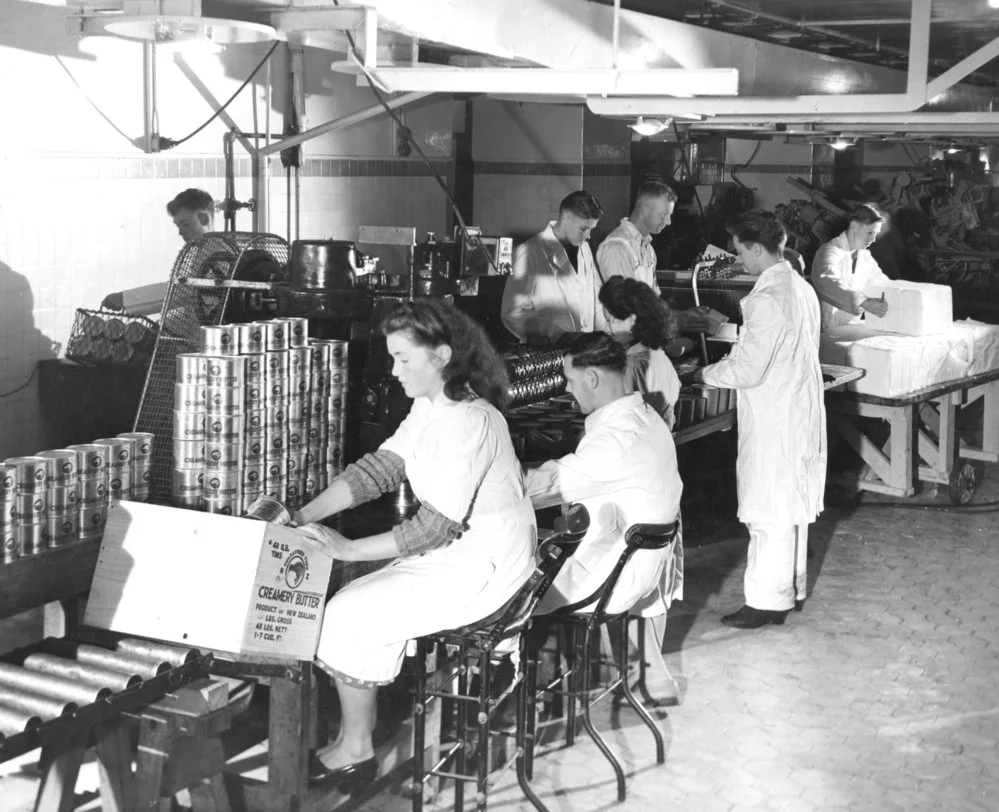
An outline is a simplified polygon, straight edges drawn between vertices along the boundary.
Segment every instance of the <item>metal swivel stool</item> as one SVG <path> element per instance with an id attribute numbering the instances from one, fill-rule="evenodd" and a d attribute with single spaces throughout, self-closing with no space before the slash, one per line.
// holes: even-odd
<path id="1" fill-rule="evenodd" d="M 614 769 L 617 781 L 618 802 L 623 802 L 627 796 L 623 766 L 591 722 L 590 704 L 619 689 L 624 697 L 651 732 L 655 740 L 657 764 L 665 763 L 664 740 L 656 722 L 630 688 L 628 677 L 628 611 L 610 614 L 606 610 L 624 567 L 636 552 L 644 550 L 664 550 L 677 540 L 678 523 L 666 524 L 634 524 L 625 533 L 625 548 L 609 576 L 595 592 L 586 598 L 561 608 L 547 616 L 567 638 L 564 652 L 566 667 L 551 683 L 542 687 L 542 692 L 553 694 L 553 709 L 557 715 L 561 708 L 561 698 L 566 699 L 565 726 L 566 745 L 574 744 L 577 715 L 581 717 L 584 728 Z M 592 688 L 592 652 L 594 635 L 602 625 L 617 625 L 620 639 L 615 665 L 617 674 L 608 684 Z M 529 700 L 526 704 L 524 770 L 528 781 L 533 777 L 533 744 L 537 727 L 536 702 Z M 538 696 L 536 654 L 529 651 L 524 663 L 525 692 L 529 698 Z M 592 612 L 579 611 L 593 605 Z"/>
<path id="2" fill-rule="evenodd" d="M 494 711 L 508 697 L 515 693 L 517 716 L 515 735 L 519 782 L 527 798 L 539 812 L 548 811 L 527 782 L 522 755 L 531 745 L 525 742 L 527 712 L 525 706 L 532 695 L 525 692 L 522 667 L 499 697 L 492 697 L 493 666 L 511 653 L 510 649 L 498 650 L 499 644 L 518 636 L 522 664 L 528 648 L 527 636 L 533 612 L 566 561 L 575 551 L 589 526 L 589 516 L 583 505 L 573 505 L 564 517 L 556 521 L 555 533 L 539 545 L 539 563 L 534 573 L 510 601 L 489 616 L 473 624 L 420 638 L 417 642 L 417 665 L 412 798 L 412 812 L 421 812 L 423 808 L 423 785 L 433 777 L 455 780 L 454 809 L 458 812 L 464 808 L 464 783 L 476 783 L 475 808 L 479 812 L 488 808 L 490 738 L 496 735 L 509 735 L 509 731 L 495 730 L 492 725 Z M 455 741 L 442 744 L 442 753 L 437 763 L 426 769 L 426 715 L 428 704 L 442 699 L 454 702 Z M 438 643 L 458 651 L 439 685 L 428 686 L 426 662 Z M 478 678 L 477 691 L 470 691 L 470 677 L 475 673 Z M 469 709 L 476 713 L 474 724 L 469 723 Z M 473 764 L 469 764 L 469 753 L 474 753 Z M 445 769 L 453 762 L 455 771 Z"/>

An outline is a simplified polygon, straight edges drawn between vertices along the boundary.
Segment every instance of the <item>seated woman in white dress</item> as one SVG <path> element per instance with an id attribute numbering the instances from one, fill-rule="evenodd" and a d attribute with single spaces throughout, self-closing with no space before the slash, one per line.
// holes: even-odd
<path id="1" fill-rule="evenodd" d="M 681 386 L 678 376 L 664 349 L 677 337 L 677 320 L 671 309 L 651 288 L 635 280 L 622 277 L 611 277 L 600 289 L 598 296 L 608 322 L 608 332 L 627 348 L 628 364 L 628 375 L 633 391 L 640 393 L 645 401 L 657 411 L 671 429 L 674 421 L 674 407 L 679 397 Z"/>
<path id="2" fill-rule="evenodd" d="M 479 326 L 457 309 L 439 301 L 423 300 L 399 305 L 382 325 L 393 362 L 392 373 L 414 401 L 410 413 L 397 432 L 374 453 L 349 466 L 322 494 L 295 514 L 302 531 L 324 544 L 334 558 L 353 561 L 395 559 L 385 567 L 353 582 L 335 594 L 327 604 L 316 659 L 319 666 L 334 678 L 342 711 L 340 730 L 333 744 L 312 760 L 312 778 L 355 795 L 374 779 L 378 767 L 372 743 L 378 686 L 389 684 L 398 676 L 409 639 L 474 622 L 500 608 L 533 572 L 536 535 L 535 518 L 504 418 L 498 409 L 506 395 L 505 367 Z M 397 489 L 405 476 L 421 504 L 418 514 L 385 533 L 353 541 L 313 522 Z"/>

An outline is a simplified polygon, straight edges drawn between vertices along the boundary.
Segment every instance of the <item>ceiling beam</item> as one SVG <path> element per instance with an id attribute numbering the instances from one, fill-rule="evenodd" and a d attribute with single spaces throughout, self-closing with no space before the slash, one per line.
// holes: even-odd
<path id="1" fill-rule="evenodd" d="M 960 81 L 992 60 L 999 55 L 999 38 L 993 40 L 953 66 L 942 74 L 931 81 L 927 87 L 927 98 L 931 99 L 944 92 Z"/>

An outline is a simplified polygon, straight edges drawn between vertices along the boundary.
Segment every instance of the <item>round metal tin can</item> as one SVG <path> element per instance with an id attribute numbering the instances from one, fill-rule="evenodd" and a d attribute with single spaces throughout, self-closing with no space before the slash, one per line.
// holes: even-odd
<path id="1" fill-rule="evenodd" d="M 327 399 L 330 391 L 330 376 L 331 374 L 329 370 L 323 370 L 319 371 L 314 369 L 311 376 L 311 397 Z"/>
<path id="2" fill-rule="evenodd" d="M 16 471 L 15 467 L 6 463 L 0 463 L 0 498 L 6 497 L 8 494 L 12 496 L 16 489 Z"/>
<path id="3" fill-rule="evenodd" d="M 309 453 L 305 448 L 300 450 L 290 451 L 288 457 L 288 465 L 289 477 L 293 472 L 298 473 L 304 473 L 309 463 Z"/>
<path id="4" fill-rule="evenodd" d="M 48 462 L 45 458 L 38 456 L 9 457 L 4 463 L 13 469 L 15 492 L 24 493 L 34 493 L 45 490 L 48 468 Z"/>
<path id="5" fill-rule="evenodd" d="M 132 441 L 116 437 L 111 438 L 103 438 L 94 440 L 93 443 L 97 445 L 105 445 L 110 449 L 109 460 L 109 468 L 112 470 L 128 467 L 131 461 L 132 449 Z"/>
<path id="6" fill-rule="evenodd" d="M 47 517 L 43 526 L 43 539 L 48 548 L 60 547 L 78 541 L 79 525 L 79 513 L 75 509 L 63 515 Z"/>
<path id="7" fill-rule="evenodd" d="M 302 490 L 302 498 L 307 502 L 316 498 L 320 492 L 318 486 L 318 473 L 314 476 L 307 476 L 304 482 Z"/>
<path id="8" fill-rule="evenodd" d="M 265 440 L 261 438 L 254 438 L 245 440 L 243 448 L 243 461 L 246 466 L 262 465 L 265 455 Z"/>
<path id="9" fill-rule="evenodd" d="M 239 473 L 243 464 L 243 452 L 241 443 L 227 444 L 214 444 L 206 443 L 205 469 L 206 473 L 220 472 L 225 473 Z"/>
<path id="10" fill-rule="evenodd" d="M 233 416 L 242 414 L 244 407 L 244 387 L 233 387 L 219 388 L 207 387 L 206 392 L 205 411 L 210 421 L 214 415 Z"/>
<path id="11" fill-rule="evenodd" d="M 288 474 L 288 461 L 287 457 L 266 458 L 264 467 L 265 487 L 267 480 L 275 478 L 286 479 Z"/>
<path id="12" fill-rule="evenodd" d="M 282 502 L 286 500 L 286 487 L 287 483 L 286 478 L 269 478 L 265 479 L 264 487 L 263 491 L 264 495 Z"/>
<path id="13" fill-rule="evenodd" d="M 332 345 L 329 340 L 310 339 L 308 344 L 311 357 L 310 364 L 313 370 L 327 370 L 331 367 L 332 351 Z"/>
<path id="14" fill-rule="evenodd" d="M 174 495 L 171 499 L 171 504 L 173 507 L 193 510 L 202 510 L 204 505 L 204 499 L 200 492 L 196 495 L 187 496 L 187 497 Z"/>
<path id="15" fill-rule="evenodd" d="M 32 494 L 17 494 L 14 501 L 13 518 L 15 524 L 41 523 L 47 512 L 47 490 Z"/>
<path id="16" fill-rule="evenodd" d="M 76 512 L 79 502 L 79 485 L 75 483 L 66 487 L 51 488 L 47 492 L 48 499 L 46 508 L 48 516 L 56 516 L 65 514 L 67 512 Z"/>
<path id="17" fill-rule="evenodd" d="M 285 486 L 286 498 L 289 504 L 296 506 L 300 503 L 302 495 L 302 483 L 299 478 L 289 478 Z"/>
<path id="18" fill-rule="evenodd" d="M 307 444 L 311 447 L 317 445 L 321 440 L 324 434 L 322 425 L 310 423 L 308 429 L 306 437 L 307 437 Z"/>
<path id="19" fill-rule="evenodd" d="M 138 465 L 133 467 L 132 472 L 133 489 L 137 487 L 151 487 L 152 481 L 152 468 L 145 465 Z"/>
<path id="20" fill-rule="evenodd" d="M 292 519 L 291 514 L 281 502 L 266 496 L 258 496 L 247 507 L 244 517 L 282 525 L 289 525 Z"/>
<path id="21" fill-rule="evenodd" d="M 109 486 L 106 478 L 102 477 L 101 478 L 81 479 L 79 482 L 78 503 L 81 507 L 89 507 L 91 508 L 107 504 L 109 496 Z"/>
<path id="22" fill-rule="evenodd" d="M 19 551 L 15 528 L 12 526 L 2 526 L 0 529 L 0 561 L 5 564 L 10 563 L 18 558 Z"/>
<path id="23" fill-rule="evenodd" d="M 244 390 L 244 404 L 246 412 L 261 410 L 264 408 L 265 394 L 264 386 L 260 383 L 247 383 Z"/>
<path id="24" fill-rule="evenodd" d="M 206 441 L 223 442 L 234 442 L 242 439 L 243 425 L 243 418 L 239 416 L 213 416 L 206 418 L 205 431 Z"/>
<path id="25" fill-rule="evenodd" d="M 307 379 L 311 377 L 311 363 L 312 353 L 310 347 L 300 347 L 288 350 L 289 370 L 291 375 Z"/>
<path id="26" fill-rule="evenodd" d="M 265 475 L 265 468 L 262 462 L 260 464 L 248 465 L 244 468 L 243 477 L 243 488 L 244 494 L 253 494 L 262 492 Z"/>
<path id="27" fill-rule="evenodd" d="M 341 390 L 333 390 L 326 402 L 327 413 L 331 420 L 334 415 L 339 415 L 343 413 L 345 407 L 346 393 Z"/>
<path id="28" fill-rule="evenodd" d="M 175 469 L 190 470 L 198 470 L 203 467 L 205 456 L 205 440 L 196 441 L 174 441 L 173 446 L 173 465 Z"/>
<path id="29" fill-rule="evenodd" d="M 219 500 L 234 499 L 239 498 L 241 486 L 241 476 L 237 473 L 225 473 L 205 472 L 203 482 L 203 494 L 206 500 L 211 499 Z"/>
<path id="30" fill-rule="evenodd" d="M 263 370 L 265 380 L 283 380 L 288 377 L 290 369 L 289 351 L 281 351 L 279 352 L 267 352 L 264 357 L 264 365 Z"/>
<path id="31" fill-rule="evenodd" d="M 74 450 L 77 454 L 77 466 L 80 479 L 105 476 L 110 464 L 110 448 L 106 446 L 91 444 L 68 445 L 67 450 Z"/>
<path id="32" fill-rule="evenodd" d="M 288 432 L 288 450 L 303 448 L 307 445 L 308 440 L 307 436 L 308 426 L 301 421 L 294 421 L 289 423 Z"/>
<path id="33" fill-rule="evenodd" d="M 150 432 L 128 432 L 117 435 L 121 438 L 133 440 L 133 451 L 132 458 L 133 462 L 143 462 L 151 460 L 155 439 L 155 435 Z"/>
<path id="34" fill-rule="evenodd" d="M 99 538 L 103 535 L 106 519 L 107 511 L 104 506 L 91 508 L 81 508 L 79 515 L 79 538 L 83 540 Z"/>
<path id="35" fill-rule="evenodd" d="M 14 527 L 19 557 L 30 557 L 43 551 L 47 547 L 44 537 L 44 522 L 28 524 L 19 524 Z"/>
<path id="36" fill-rule="evenodd" d="M 286 454 L 288 447 L 288 434 L 286 430 L 276 429 L 267 433 L 264 454 L 268 460 L 278 457 L 282 457 Z"/>
<path id="37" fill-rule="evenodd" d="M 151 497 L 151 486 L 143 484 L 141 485 L 133 484 L 132 490 L 131 501 L 146 503 L 148 503 Z"/>
<path id="38" fill-rule="evenodd" d="M 276 320 L 256 322 L 263 328 L 263 338 L 264 348 L 266 352 L 287 350 L 290 346 L 289 339 L 288 326 L 283 320 L 275 319 Z"/>
<path id="39" fill-rule="evenodd" d="M 247 383 L 253 382 L 258 383 L 263 379 L 265 368 L 265 356 L 262 352 L 244 356 L 246 360 L 244 374 L 244 381 Z"/>
<path id="40" fill-rule="evenodd" d="M 287 328 L 290 348 L 294 349 L 308 347 L 308 319 L 304 317 L 284 317 L 282 320 L 287 324 Z"/>
<path id="41" fill-rule="evenodd" d="M 282 429 L 287 425 L 288 417 L 288 412 L 284 407 L 272 408 L 265 410 L 265 418 L 264 425 L 268 428 L 278 428 Z"/>
<path id="42" fill-rule="evenodd" d="M 267 426 L 255 426 L 251 427 L 245 427 L 243 435 L 244 442 L 251 440 L 258 440 L 262 442 L 266 441 L 267 430 Z"/>
<path id="43" fill-rule="evenodd" d="M 239 355 L 249 355 L 262 353 L 264 349 L 264 331 L 261 325 L 257 323 L 245 323 L 236 325 L 237 347 Z"/>
<path id="44" fill-rule="evenodd" d="M 329 388 L 331 392 L 337 390 L 344 391 L 347 387 L 347 383 L 348 381 L 346 369 L 335 369 L 330 372 L 329 381 Z"/>
<path id="45" fill-rule="evenodd" d="M 206 376 L 205 383 L 208 388 L 235 387 L 242 386 L 245 374 L 246 356 L 206 356 Z"/>
<path id="46" fill-rule="evenodd" d="M 323 470 L 326 466 L 328 461 L 328 450 L 327 446 L 321 446 L 315 449 L 315 457 L 314 464 Z"/>
<path id="47" fill-rule="evenodd" d="M 349 357 L 349 346 L 347 341 L 337 340 L 330 340 L 326 342 L 330 347 L 330 369 L 340 369 L 344 368 L 348 365 Z"/>
<path id="48" fill-rule="evenodd" d="M 217 498 L 219 499 L 207 498 L 204 499 L 204 508 L 205 512 L 213 514 L 229 516 L 239 516 L 241 512 L 242 500 L 239 496 L 231 498 Z"/>
<path id="49" fill-rule="evenodd" d="M 266 425 L 266 411 L 262 409 L 250 410 L 244 413 L 244 432 L 249 436 L 250 431 L 256 429 L 263 429 Z"/>
<path id="50" fill-rule="evenodd" d="M 288 395 L 288 382 L 283 380 L 265 382 L 264 393 L 264 400 L 263 404 L 265 408 L 273 408 L 282 406 L 287 401 Z"/>
<path id="51" fill-rule="evenodd" d="M 204 385 L 206 381 L 207 367 L 206 356 L 195 353 L 181 353 L 176 356 L 176 382 L 191 385 Z"/>
<path id="52" fill-rule="evenodd" d="M 127 501 L 131 498 L 132 486 L 132 480 L 131 469 L 127 468 L 118 470 L 112 469 L 108 484 L 109 499 L 123 501 Z"/>
<path id="53" fill-rule="evenodd" d="M 238 351 L 237 326 L 231 324 L 218 326 L 204 326 L 200 327 L 201 344 L 203 352 L 210 356 L 223 356 L 236 355 Z"/>
<path id="54" fill-rule="evenodd" d="M 172 472 L 172 486 L 171 493 L 174 498 L 180 497 L 186 499 L 191 499 L 195 497 L 200 500 L 202 493 L 204 475 L 202 470 L 182 470 L 174 469 Z"/>
<path id="55" fill-rule="evenodd" d="M 206 418 L 204 412 L 187 412 L 173 411 L 173 436 L 174 442 L 182 442 L 203 441 L 205 437 L 205 426 Z"/>
<path id="56" fill-rule="evenodd" d="M 76 451 L 69 449 L 59 449 L 39 452 L 37 456 L 47 459 L 46 486 L 49 488 L 65 486 L 76 481 L 78 473 L 78 463 Z"/>
<path id="57" fill-rule="evenodd" d="M 297 403 L 308 403 L 311 395 L 310 381 L 306 378 L 299 378 L 293 377 L 289 380 L 288 391 L 288 396 L 290 402 Z"/>

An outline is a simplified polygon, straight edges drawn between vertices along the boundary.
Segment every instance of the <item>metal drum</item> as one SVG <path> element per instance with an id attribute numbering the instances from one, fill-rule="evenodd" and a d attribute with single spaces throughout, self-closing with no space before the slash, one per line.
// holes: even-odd
<path id="1" fill-rule="evenodd" d="M 152 456 L 155 434 L 148 432 L 126 432 L 118 435 L 119 438 L 131 440 L 133 445 L 132 450 L 132 458 L 133 462 L 138 461 L 146 462 L 151 460 Z"/>
<path id="2" fill-rule="evenodd" d="M 85 540 L 99 538 L 103 536 L 104 529 L 106 522 L 106 507 L 101 506 L 92 508 L 88 507 L 81 507 L 79 514 L 79 525 L 78 532 L 80 540 Z"/>
<path id="3" fill-rule="evenodd" d="M 345 369 L 348 365 L 349 357 L 348 342 L 340 340 L 329 340 L 324 342 L 330 346 L 330 360 L 329 369 Z"/>
<path id="4" fill-rule="evenodd" d="M 299 419 L 288 422 L 288 447 L 289 451 L 303 448 L 307 445 L 308 439 L 308 422 Z"/>
<path id="5" fill-rule="evenodd" d="M 97 445 L 105 445 L 110 449 L 109 460 L 109 468 L 112 472 L 117 469 L 130 468 L 132 449 L 132 444 L 131 440 L 116 437 L 112 438 L 103 438 L 92 441 Z"/>
<path id="6" fill-rule="evenodd" d="M 15 496 L 12 517 L 14 524 L 24 524 L 41 523 L 48 511 L 47 491 L 43 491 L 32 494 L 20 493 Z"/>
<path id="7" fill-rule="evenodd" d="M 31 493 L 45 491 L 48 467 L 48 462 L 45 458 L 37 456 L 9 457 L 4 464 L 13 469 L 14 485 L 15 492 L 22 493 Z"/>
<path id="8" fill-rule="evenodd" d="M 176 383 L 202 386 L 206 383 L 207 369 L 207 360 L 204 355 L 193 353 L 181 353 L 176 356 Z"/>
<path id="9" fill-rule="evenodd" d="M 47 546 L 44 537 L 44 524 L 41 520 L 37 522 L 14 524 L 14 533 L 19 557 L 28 557 L 36 555 L 45 550 Z"/>
<path id="10" fill-rule="evenodd" d="M 247 438 L 243 445 L 243 461 L 246 466 L 262 465 L 265 457 L 265 438 Z"/>
<path id="11" fill-rule="evenodd" d="M 58 449 L 60 450 L 43 451 L 35 455 L 47 459 L 46 476 L 46 488 L 64 487 L 76 481 L 78 474 L 78 461 L 76 451 L 69 449 Z"/>
<path id="12" fill-rule="evenodd" d="M 81 479 L 105 476 L 110 464 L 110 448 L 106 446 L 93 444 L 68 445 L 67 450 L 74 450 L 77 455 L 77 462 L 78 474 Z"/>
<path id="13" fill-rule="evenodd" d="M 75 508 L 61 515 L 47 517 L 43 529 L 43 539 L 48 548 L 61 547 L 79 540 L 79 510 Z"/>
<path id="14" fill-rule="evenodd" d="M 205 437 L 205 412 L 189 412 L 173 411 L 173 437 L 175 442 L 182 442 L 203 441 Z"/>
<path id="15" fill-rule="evenodd" d="M 258 411 L 265 408 L 265 397 L 266 391 L 263 382 L 248 382 L 244 389 L 244 408 L 246 412 Z"/>
<path id="16" fill-rule="evenodd" d="M 289 383 L 287 379 L 277 378 L 265 381 L 264 398 L 264 404 L 265 408 L 272 408 L 276 406 L 281 406 L 288 401 L 289 393 Z"/>
<path id="17" fill-rule="evenodd" d="M 206 373 L 205 384 L 209 388 L 241 387 L 244 381 L 246 362 L 246 356 L 206 356 Z"/>
<path id="18" fill-rule="evenodd" d="M 263 341 L 265 351 L 269 352 L 286 350 L 290 348 L 290 344 L 288 326 L 283 320 L 275 320 L 271 321 L 255 322 L 263 327 Z"/>
<path id="19" fill-rule="evenodd" d="M 241 484 L 241 476 L 237 473 L 226 473 L 204 472 L 202 492 L 206 500 L 234 500 L 240 498 Z"/>
<path id="20" fill-rule="evenodd" d="M 288 421 L 288 414 L 285 408 L 281 407 L 279 408 L 273 408 L 265 410 L 264 426 L 268 429 L 285 429 Z"/>
<path id="21" fill-rule="evenodd" d="M 247 411 L 244 415 L 244 437 L 246 438 L 258 436 L 262 436 L 261 432 L 266 428 L 266 410 L 257 410 Z"/>
<path id="22" fill-rule="evenodd" d="M 263 379 L 265 364 L 265 356 L 262 352 L 245 356 L 244 380 L 246 383 L 255 382 L 259 383 Z"/>
<path id="23" fill-rule="evenodd" d="M 287 324 L 289 347 L 292 349 L 304 348 L 308 346 L 308 319 L 303 317 L 286 317 L 281 320 Z"/>
<path id="24" fill-rule="evenodd" d="M 79 486 L 77 482 L 68 487 L 52 488 L 47 491 L 46 517 L 63 516 L 68 512 L 76 512 L 79 504 Z"/>
<path id="25" fill-rule="evenodd" d="M 262 492 L 265 478 L 265 468 L 263 462 L 256 464 L 247 464 L 243 471 L 243 488 L 244 496 L 261 493 Z"/>
<path id="26" fill-rule="evenodd" d="M 91 509 L 106 505 L 109 498 L 109 488 L 108 479 L 104 476 L 79 480 L 78 504 L 81 509 L 87 508 Z"/>
<path id="27" fill-rule="evenodd" d="M 193 501 L 200 504 L 202 497 L 203 470 L 173 470 L 172 475 L 172 494 L 175 504 L 178 499 L 187 502 Z"/>
<path id="28" fill-rule="evenodd" d="M 264 470 L 265 482 L 269 479 L 287 479 L 288 471 L 288 459 L 286 456 L 265 459 Z"/>
<path id="29" fill-rule="evenodd" d="M 132 491 L 132 470 L 129 466 L 118 469 L 112 468 L 108 482 L 108 490 L 109 498 L 113 500 L 123 501 L 127 501 L 131 499 Z"/>
<path id="30" fill-rule="evenodd" d="M 223 356 L 236 355 L 238 351 L 238 326 L 229 324 L 218 326 L 200 326 L 200 331 L 202 350 L 206 356 Z"/>
<path id="31" fill-rule="evenodd" d="M 173 445 L 174 453 L 174 469 L 187 470 L 195 469 L 199 470 L 203 467 L 205 458 L 205 441 L 181 442 L 175 441 Z"/>
<path id="32" fill-rule="evenodd" d="M 264 349 L 264 330 L 261 324 L 257 323 L 236 324 L 237 346 L 237 350 L 240 355 L 252 355 L 262 353 Z"/>
<path id="33" fill-rule="evenodd" d="M 332 369 L 329 376 L 329 389 L 331 393 L 335 391 L 345 391 L 347 387 L 348 377 L 346 368 L 342 369 Z"/>
<path id="34" fill-rule="evenodd" d="M 285 458 L 288 448 L 288 433 L 286 429 L 279 428 L 271 429 L 269 428 L 266 435 L 264 453 L 266 459 Z"/>
<path id="35" fill-rule="evenodd" d="M 244 457 L 242 443 L 220 443 L 206 442 L 205 449 L 205 458 L 204 469 L 206 473 L 238 473 L 242 467 Z"/>

